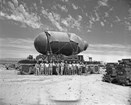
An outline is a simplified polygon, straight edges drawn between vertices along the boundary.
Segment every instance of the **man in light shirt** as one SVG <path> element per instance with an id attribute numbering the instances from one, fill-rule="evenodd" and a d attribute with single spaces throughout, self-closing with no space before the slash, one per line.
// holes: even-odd
<path id="1" fill-rule="evenodd" d="M 48 61 L 46 61 L 45 66 L 45 75 L 48 75 L 49 73 L 49 65 Z"/>
<path id="2" fill-rule="evenodd" d="M 44 64 L 42 59 L 42 62 L 40 64 L 40 74 L 43 74 L 44 72 Z"/>
<path id="3" fill-rule="evenodd" d="M 73 67 L 72 68 L 72 64 L 73 63 L 69 62 L 68 67 L 68 74 L 71 75 L 72 75 Z"/>
<path id="4" fill-rule="evenodd" d="M 68 75 L 68 63 L 69 62 L 65 61 L 64 70 L 64 75 Z"/>
<path id="5" fill-rule="evenodd" d="M 63 75 L 64 69 L 64 61 L 62 61 L 60 65 L 60 67 L 61 73 L 60 71 L 61 75 Z"/>
<path id="6" fill-rule="evenodd" d="M 75 61 L 74 60 L 72 65 L 73 67 L 73 75 L 75 75 L 77 70 L 77 66 Z"/>
<path id="7" fill-rule="evenodd" d="M 57 75 L 60 75 L 60 63 L 58 61 L 56 64 L 56 69 Z"/>
<path id="8" fill-rule="evenodd" d="M 53 69 L 53 65 L 52 61 L 50 61 L 49 66 L 49 75 L 52 75 Z"/>
<path id="9" fill-rule="evenodd" d="M 38 60 L 37 63 L 35 65 L 35 70 L 36 70 L 35 74 L 38 75 L 39 75 L 40 71 L 40 67 L 39 62 Z"/>

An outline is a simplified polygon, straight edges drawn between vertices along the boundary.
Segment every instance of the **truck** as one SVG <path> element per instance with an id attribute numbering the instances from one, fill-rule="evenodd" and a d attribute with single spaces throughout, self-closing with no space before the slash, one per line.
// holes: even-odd
<path id="1" fill-rule="evenodd" d="M 106 74 L 104 74 L 103 79 L 103 81 L 111 83 L 113 82 L 117 82 L 116 81 L 117 72 L 116 74 L 117 69 L 116 68 L 118 64 L 116 63 L 107 63 L 106 66 Z"/>
<path id="2" fill-rule="evenodd" d="M 127 85 L 131 85 L 131 59 L 122 59 L 121 62 L 120 62 L 118 67 L 117 68 L 117 75 L 116 79 L 119 85 L 120 84 L 124 86 Z"/>
<path id="3" fill-rule="evenodd" d="M 107 63 L 106 68 L 106 73 L 103 77 L 103 81 L 111 83 L 114 83 L 125 86 L 126 85 L 131 85 L 131 59 L 121 59 L 123 60 L 119 60 L 118 63 Z"/>

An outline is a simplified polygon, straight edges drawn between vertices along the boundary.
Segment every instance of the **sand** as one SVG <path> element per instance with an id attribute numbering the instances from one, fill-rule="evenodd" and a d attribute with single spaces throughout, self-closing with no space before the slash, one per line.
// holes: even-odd
<path id="1" fill-rule="evenodd" d="M 76 76 L 78 75 L 72 76 L 48 76 L 22 75 L 17 75 L 17 71 L 13 70 L 6 70 L 1 67 L 0 70 L 0 105 L 130 105 L 131 97 L 131 89 L 130 87 L 117 85 L 104 82 L 102 82 L 102 74 L 93 74 L 85 76 Z"/>

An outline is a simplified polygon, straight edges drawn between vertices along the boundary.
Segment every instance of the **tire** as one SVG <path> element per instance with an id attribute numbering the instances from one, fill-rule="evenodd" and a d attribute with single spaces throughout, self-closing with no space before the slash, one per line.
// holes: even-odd
<path id="1" fill-rule="evenodd" d="M 94 67 L 93 72 L 93 73 L 98 74 L 99 72 L 99 71 L 98 67 Z"/>
<path id="2" fill-rule="evenodd" d="M 29 67 L 28 72 L 23 71 L 21 72 L 25 75 L 27 75 L 31 74 L 32 68 L 33 67 Z"/>

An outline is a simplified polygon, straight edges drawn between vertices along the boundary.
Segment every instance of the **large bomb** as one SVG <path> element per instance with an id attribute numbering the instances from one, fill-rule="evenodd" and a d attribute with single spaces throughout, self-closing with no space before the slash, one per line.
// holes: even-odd
<path id="1" fill-rule="evenodd" d="M 35 38 L 34 43 L 34 45 L 37 51 L 42 54 L 46 55 L 48 51 L 49 52 L 52 52 L 54 54 L 63 54 L 67 56 L 69 56 L 73 54 L 77 54 L 87 49 L 88 45 L 86 41 L 85 41 L 81 38 L 75 34 L 73 33 L 60 32 L 52 31 L 46 31 L 41 33 Z"/>

